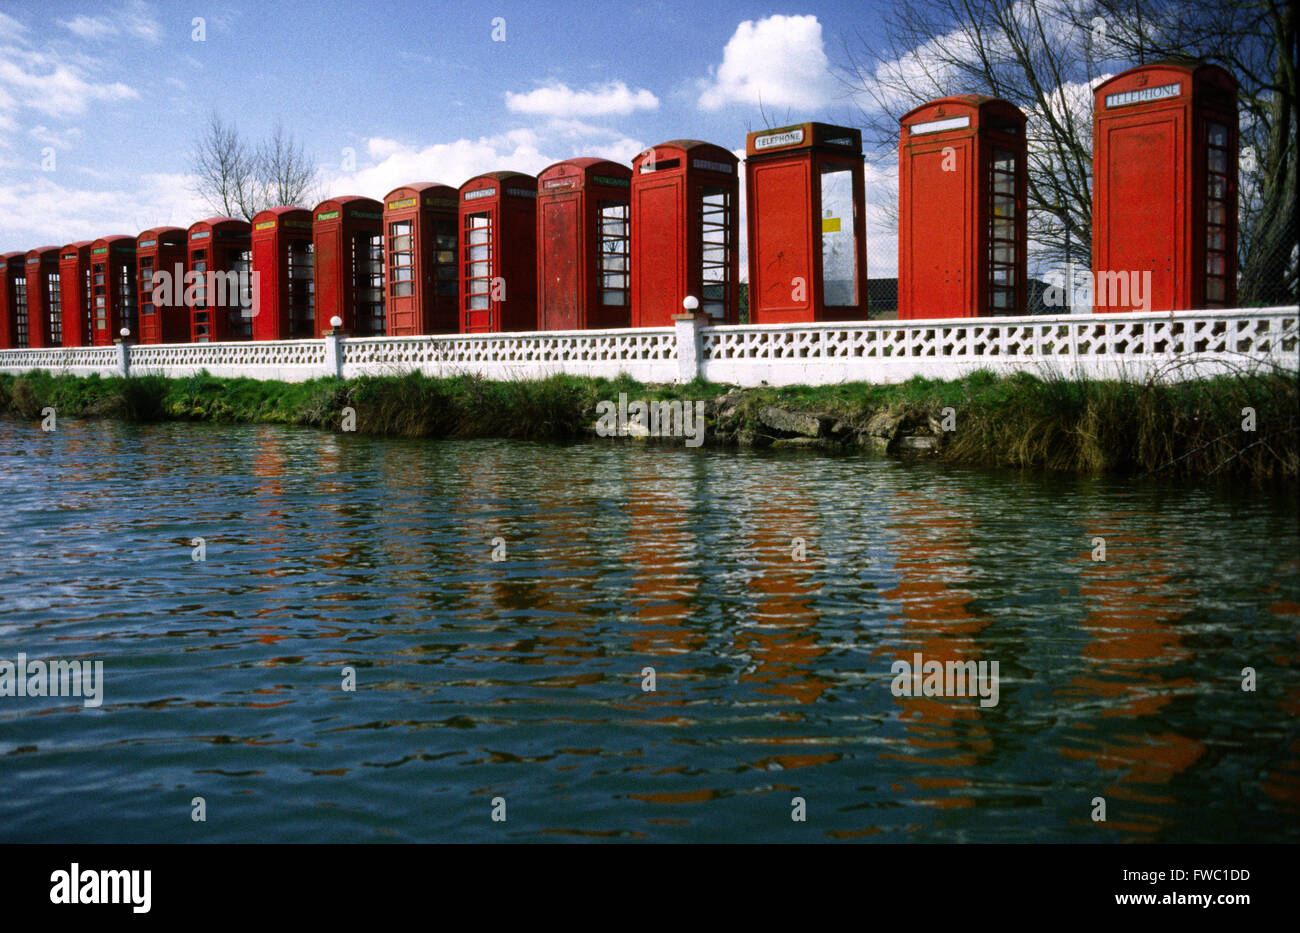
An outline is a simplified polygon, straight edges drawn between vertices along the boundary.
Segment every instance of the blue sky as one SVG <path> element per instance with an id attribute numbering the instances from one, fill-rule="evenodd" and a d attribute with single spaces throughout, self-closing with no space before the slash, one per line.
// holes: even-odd
<path id="1" fill-rule="evenodd" d="M 0 4 L 0 252 L 170 224 L 184 226 L 207 215 L 188 178 L 192 145 L 214 106 L 254 141 L 281 120 L 320 162 L 328 194 L 356 193 L 378 198 L 400 183 L 431 180 L 457 185 L 478 172 L 508 167 L 534 173 L 555 160 L 599 154 L 625 162 L 650 143 L 692 136 L 742 151 L 747 130 L 762 128 L 758 97 L 779 122 L 855 122 L 853 101 L 834 75 L 845 38 L 869 31 L 874 5 L 868 2 L 722 3 L 658 0 L 642 3 L 497 2 L 485 3 L 178 3 L 137 0 L 55 3 L 46 1 Z M 873 274 L 892 274 L 892 250 L 872 249 Z M 195 17 L 203 18 L 204 41 L 195 41 Z"/>

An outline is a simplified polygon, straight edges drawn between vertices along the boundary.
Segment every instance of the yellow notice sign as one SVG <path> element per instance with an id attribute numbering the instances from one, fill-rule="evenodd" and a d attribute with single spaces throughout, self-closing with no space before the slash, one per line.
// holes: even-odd
<path id="1" fill-rule="evenodd" d="M 822 232 L 826 233 L 841 232 L 841 218 L 822 218 Z"/>

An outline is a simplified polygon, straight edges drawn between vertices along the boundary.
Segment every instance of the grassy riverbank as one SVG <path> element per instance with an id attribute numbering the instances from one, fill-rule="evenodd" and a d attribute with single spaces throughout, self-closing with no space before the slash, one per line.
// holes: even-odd
<path id="1" fill-rule="evenodd" d="M 1023 374 L 1002 378 L 984 372 L 947 382 L 914 379 L 904 384 L 738 389 L 704 383 L 651 387 L 631 381 L 562 376 L 537 381 L 493 382 L 473 377 L 438 379 L 418 375 L 316 381 L 294 384 L 214 377 L 105 379 L 30 373 L 22 376 L 0 375 L 0 410 L 35 420 L 49 406 L 61 417 L 114 417 L 137 421 L 178 420 L 289 424 L 340 431 L 347 407 L 353 409 L 358 433 L 406 437 L 494 437 L 541 440 L 593 437 L 598 401 L 627 399 L 704 401 L 707 426 L 705 444 L 820 448 L 824 450 L 869 449 L 889 454 L 934 457 L 950 463 L 1117 474 L 1150 473 L 1167 476 L 1220 475 L 1260 482 L 1300 476 L 1300 382 L 1292 375 L 1235 376 L 1173 384 L 1042 379 Z M 1254 410 L 1254 430 L 1243 428 L 1243 408 Z"/>

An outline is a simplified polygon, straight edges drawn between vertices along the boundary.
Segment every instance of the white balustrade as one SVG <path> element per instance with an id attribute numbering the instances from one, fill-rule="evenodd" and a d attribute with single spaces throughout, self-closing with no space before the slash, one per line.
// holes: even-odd
<path id="1" fill-rule="evenodd" d="M 895 383 L 917 376 L 950 380 L 979 369 L 1081 377 L 1178 380 L 1276 366 L 1291 371 L 1300 370 L 1300 324 L 1296 306 L 1259 309 L 778 325 L 705 326 L 701 317 L 678 319 L 673 327 L 585 331 L 395 337 L 337 338 L 337 360 L 322 340 L 129 346 L 126 352 L 131 375 L 187 376 L 205 370 L 215 376 L 300 381 L 340 373 L 345 377 L 401 374 L 417 370 L 431 376 L 473 374 L 492 379 L 538 379 L 557 373 L 612 377 L 625 373 L 638 381 L 664 383 L 700 376 L 718 384 L 821 385 L 848 382 Z M 115 375 L 119 372 L 118 347 L 0 350 L 0 371 L 16 373 L 39 369 L 57 373 Z"/>

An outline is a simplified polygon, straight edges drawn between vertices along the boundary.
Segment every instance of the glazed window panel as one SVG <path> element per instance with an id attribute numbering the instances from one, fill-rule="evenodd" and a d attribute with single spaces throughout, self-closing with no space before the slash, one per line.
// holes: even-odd
<path id="1" fill-rule="evenodd" d="M 413 294 L 413 266 L 414 256 L 413 249 L 414 241 L 412 221 L 392 221 L 388 225 L 389 290 L 392 297 L 405 297 Z"/>
<path id="2" fill-rule="evenodd" d="M 251 252 L 246 250 L 231 250 L 227 255 L 227 270 L 235 276 L 224 276 L 227 283 L 223 313 L 225 317 L 228 336 L 233 339 L 249 339 L 252 335 L 252 325 L 251 308 L 252 304 L 251 285 Z M 221 297 L 219 293 L 216 297 L 219 302 Z"/>
<path id="3" fill-rule="evenodd" d="M 734 245 L 731 241 L 731 233 L 733 205 L 730 191 L 720 187 L 707 186 L 701 189 L 699 208 L 699 220 L 701 240 L 700 269 L 702 284 L 700 310 L 714 319 L 723 319 L 727 317 L 730 288 L 730 258 Z"/>
<path id="4" fill-rule="evenodd" d="M 384 334 L 384 265 L 382 236 L 378 233 L 363 231 L 357 233 L 352 240 L 352 265 L 354 277 L 355 327 L 358 334 L 372 336 Z"/>
<path id="5" fill-rule="evenodd" d="M 47 274 L 47 281 L 49 308 L 49 318 L 51 341 L 56 346 L 62 344 L 62 300 L 60 284 L 61 278 L 59 272 L 52 272 Z"/>
<path id="6" fill-rule="evenodd" d="M 465 248 L 466 257 L 463 279 L 467 310 L 486 310 L 490 308 L 492 241 L 492 216 L 490 212 L 480 212 L 465 215 Z"/>
<path id="7" fill-rule="evenodd" d="M 138 336 L 138 309 L 135 285 L 135 278 L 134 271 L 131 266 L 123 262 L 118 268 L 116 277 L 116 299 L 121 321 L 121 327 L 129 330 L 132 336 Z"/>
<path id="8" fill-rule="evenodd" d="M 154 257 L 143 257 L 139 263 L 139 271 L 138 275 L 141 312 L 146 315 L 152 315 L 157 310 L 152 302 Z"/>
<path id="9" fill-rule="evenodd" d="M 989 197 L 988 310 L 992 313 L 1011 313 L 1015 303 L 1017 252 L 1016 231 L 1018 216 L 1016 197 L 1016 155 L 1006 150 L 995 149 L 990 160 Z"/>
<path id="10" fill-rule="evenodd" d="M 849 307 L 857 304 L 857 262 L 858 244 L 854 219 L 853 174 L 850 169 L 832 166 L 823 166 L 820 175 L 821 201 L 820 205 L 822 264 L 822 292 L 825 305 L 832 307 Z"/>
<path id="11" fill-rule="evenodd" d="M 29 346 L 28 331 L 28 309 L 27 280 L 23 275 L 14 279 L 13 290 L 15 333 L 15 341 L 18 348 L 25 348 Z"/>
<path id="12" fill-rule="evenodd" d="M 629 245 L 629 203 L 621 201 L 601 201 L 598 206 L 598 224 L 600 232 L 600 247 L 597 277 L 600 284 L 600 301 L 604 306 L 624 307 L 629 304 L 628 260 L 630 252 Z"/>
<path id="13" fill-rule="evenodd" d="M 314 247 L 311 240 L 295 239 L 289 243 L 287 254 L 289 325 L 290 336 L 294 338 L 310 338 L 315 336 L 314 325 Z"/>
<path id="14" fill-rule="evenodd" d="M 1229 159 L 1228 151 L 1229 133 L 1227 126 L 1209 121 L 1206 126 L 1207 160 L 1206 185 L 1206 225 L 1205 304 L 1209 307 L 1225 307 L 1229 265 L 1226 247 L 1227 243 L 1228 200 L 1230 196 Z"/>

